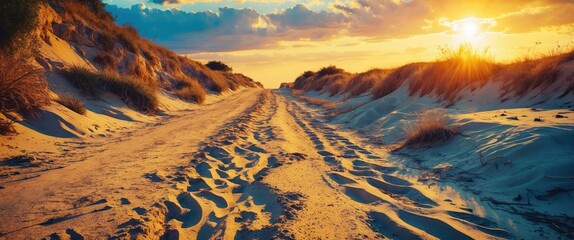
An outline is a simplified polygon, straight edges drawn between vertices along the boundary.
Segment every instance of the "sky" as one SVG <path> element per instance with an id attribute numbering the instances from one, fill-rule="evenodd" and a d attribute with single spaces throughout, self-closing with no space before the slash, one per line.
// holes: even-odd
<path id="1" fill-rule="evenodd" d="M 107 9 L 115 16 L 118 23 L 132 25 L 145 37 L 178 53 L 205 63 L 211 60 L 223 61 L 233 69 L 263 83 L 267 88 L 277 88 L 281 82 L 291 82 L 305 70 L 316 71 L 325 66 L 334 65 L 350 72 L 361 72 L 374 68 L 394 68 L 411 62 L 432 61 L 441 57 L 439 47 L 455 48 L 462 43 L 471 43 L 475 49 L 486 50 L 497 62 L 509 62 L 526 57 L 535 57 L 551 52 L 558 52 L 574 48 L 574 0 L 509 0 L 503 1 L 479 0 L 250 0 L 104 0 Z"/>

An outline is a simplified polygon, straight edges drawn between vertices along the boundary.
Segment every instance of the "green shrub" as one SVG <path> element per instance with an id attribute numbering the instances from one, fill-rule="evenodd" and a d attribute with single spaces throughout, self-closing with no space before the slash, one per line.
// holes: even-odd
<path id="1" fill-rule="evenodd" d="M 59 98 L 58 100 L 55 100 L 62 105 L 75 112 L 82 115 L 85 115 L 87 110 L 86 110 L 84 106 L 84 102 L 72 96 L 64 96 Z"/>
<path id="2" fill-rule="evenodd" d="M 158 104 L 157 93 L 155 89 L 147 85 L 142 81 L 130 76 L 121 76 L 117 74 L 109 72 L 105 72 L 101 73 L 92 71 L 86 68 L 76 66 L 64 71 L 63 72 L 64 76 L 77 88 L 85 94 L 88 94 L 95 97 L 99 97 L 103 92 L 108 91 L 120 97 L 126 104 L 149 114 L 154 114 Z"/>
<path id="3" fill-rule="evenodd" d="M 28 50 L 29 44 L 33 41 L 32 31 L 37 27 L 38 19 L 38 7 L 40 3 L 40 0 L 2 0 L 0 3 L 0 27 L 0 48 L 1 52 L 7 55 L 11 55 L 20 50 Z"/>

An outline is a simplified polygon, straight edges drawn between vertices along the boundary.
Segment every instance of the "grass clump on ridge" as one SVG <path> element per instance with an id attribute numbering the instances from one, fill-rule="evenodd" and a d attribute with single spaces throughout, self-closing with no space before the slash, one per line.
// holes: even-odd
<path id="1" fill-rule="evenodd" d="M 453 103 L 458 100 L 463 89 L 468 88 L 471 90 L 478 89 L 492 79 L 494 73 L 498 66 L 488 53 L 488 49 L 477 49 L 468 43 L 462 44 L 457 48 L 452 49 L 448 47 L 439 48 L 443 56 L 441 60 L 432 63 L 425 67 L 420 76 L 411 81 L 409 87 L 409 95 L 422 97 L 426 95 L 433 94 L 440 98 L 440 99 L 449 103 Z"/>
<path id="2" fill-rule="evenodd" d="M 433 109 L 435 110 L 428 110 L 420 114 L 416 120 L 409 124 L 405 125 L 405 130 L 407 134 L 407 137 L 404 143 L 395 150 L 399 150 L 406 147 L 420 148 L 421 147 L 428 147 L 443 144 L 449 141 L 459 133 L 458 129 L 449 125 L 447 116 L 444 110 Z"/>
<path id="3" fill-rule="evenodd" d="M 174 94 L 180 98 L 187 101 L 194 102 L 200 104 L 204 102 L 206 97 L 207 93 L 200 83 L 196 80 L 185 76 L 182 76 L 175 84 L 175 88 L 173 91 Z"/>
<path id="4" fill-rule="evenodd" d="M 79 114 L 84 115 L 85 115 L 87 111 L 84 106 L 84 102 L 79 99 L 72 96 L 61 96 L 63 97 L 59 97 L 56 101 L 57 102 L 71 110 Z"/>
<path id="5" fill-rule="evenodd" d="M 149 114 L 154 114 L 158 106 L 157 91 L 142 81 L 130 76 L 121 76 L 115 73 L 109 72 L 95 72 L 83 67 L 75 66 L 63 71 L 64 76 L 77 88 L 84 93 L 95 97 L 99 97 L 104 92 L 108 91 L 120 97 L 128 105 Z"/>

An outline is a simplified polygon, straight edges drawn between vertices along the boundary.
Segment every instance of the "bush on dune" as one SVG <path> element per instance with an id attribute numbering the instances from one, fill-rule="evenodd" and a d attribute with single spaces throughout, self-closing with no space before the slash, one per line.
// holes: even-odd
<path id="1" fill-rule="evenodd" d="M 62 72 L 65 77 L 77 88 L 84 93 L 98 98 L 103 92 L 108 91 L 120 97 L 126 104 L 149 114 L 154 114 L 158 106 L 157 89 L 152 88 L 142 81 L 130 76 L 121 76 L 116 73 L 110 72 L 105 72 L 101 73 L 92 71 L 86 68 L 75 66 Z"/>
<path id="2" fill-rule="evenodd" d="M 449 141 L 458 134 L 458 130 L 454 127 L 449 125 L 447 116 L 444 110 L 433 109 L 435 110 L 428 110 L 420 114 L 417 119 L 409 124 L 406 124 L 404 128 L 407 135 L 405 142 L 395 150 L 399 150 L 406 147 L 411 147 L 416 148 L 440 145 Z"/>
<path id="3" fill-rule="evenodd" d="M 4 56 L 22 57 L 17 54 L 30 52 L 21 50 L 28 50 L 34 44 L 33 31 L 38 26 L 38 8 L 41 1 L 39 0 L 2 0 L 0 3 L 0 28 L 0 50 Z"/>
<path id="4" fill-rule="evenodd" d="M 0 112 L 4 112 L 35 113 L 37 109 L 50 103 L 48 90 L 48 86 L 43 75 L 43 71 L 31 64 L 31 59 L 37 46 L 36 39 L 33 34 L 33 30 L 37 28 L 37 24 L 39 0 L 5 0 L 0 2 L 0 23 L 0 64 Z"/>
<path id="5" fill-rule="evenodd" d="M 190 78 L 186 76 L 180 76 L 175 83 L 175 88 L 173 91 L 174 94 L 180 98 L 187 101 L 194 102 L 200 104 L 204 102 L 207 93 L 206 92 L 198 81 Z"/>
<path id="6" fill-rule="evenodd" d="M 322 67 L 317 73 L 309 71 L 304 72 L 303 74 L 296 79 L 293 85 L 293 89 L 296 89 L 306 91 L 327 91 L 334 95 L 342 91 L 346 85 L 347 81 L 350 77 L 350 74 L 345 72 L 343 69 L 338 68 L 335 66 Z"/>
<path id="7" fill-rule="evenodd" d="M 204 66 L 206 66 L 212 70 L 216 71 L 231 72 L 234 70 L 231 67 L 224 63 L 220 61 L 210 61 Z"/>
<path id="8" fill-rule="evenodd" d="M 26 61 L 21 59 L 16 59 L 0 54 L 0 112 L 8 112 L 12 111 L 26 114 L 35 113 L 38 108 L 50 104 L 50 100 L 47 83 L 41 69 L 37 69 Z"/>
<path id="9" fill-rule="evenodd" d="M 79 114 L 84 115 L 85 115 L 87 111 L 84 106 L 84 102 L 79 99 L 72 96 L 61 96 L 63 97 L 59 97 L 56 101 L 57 102 L 71 110 Z"/>
<path id="10" fill-rule="evenodd" d="M 16 131 L 14 128 L 14 122 L 9 120 L 7 120 L 0 118 L 0 135 L 8 135 L 16 133 Z"/>
<path id="11" fill-rule="evenodd" d="M 202 86 L 209 90 L 214 92 L 221 93 L 231 88 L 230 87 L 226 78 L 222 73 L 223 72 L 214 71 L 203 65 L 199 63 L 189 59 L 182 57 L 182 61 L 183 61 L 189 66 L 181 70 L 185 73 L 185 74 L 193 78 L 197 79 Z"/>
<path id="12" fill-rule="evenodd" d="M 344 70 L 333 65 L 329 65 L 331 66 L 321 68 L 316 74 L 315 78 L 320 78 L 324 76 L 337 74 L 346 72 Z"/>

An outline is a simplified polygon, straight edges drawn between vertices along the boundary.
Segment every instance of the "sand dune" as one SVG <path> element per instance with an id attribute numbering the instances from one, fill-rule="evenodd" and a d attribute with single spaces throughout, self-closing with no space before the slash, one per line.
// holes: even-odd
<path id="1" fill-rule="evenodd" d="M 323 112 L 297 100 L 286 91 L 252 90 L 241 91 L 217 102 L 161 120 L 159 124 L 145 124 L 111 136 L 122 142 L 82 139 L 84 145 L 99 144 L 97 148 L 77 148 L 73 156 L 84 156 L 81 160 L 54 170 L 46 170 L 29 179 L 19 179 L 16 175 L 2 177 L 1 226 L 2 237 L 8 239 L 47 236 L 125 239 L 214 239 L 293 238 L 297 239 L 388 238 L 426 239 L 439 238 L 483 239 L 514 238 L 514 230 L 501 228 L 499 220 L 481 212 L 482 207 L 461 196 L 469 194 L 441 186 L 429 185 L 401 172 L 396 164 L 388 160 L 388 152 L 356 134 L 327 123 Z M 73 148 L 76 144 L 64 142 L 62 148 Z M 58 162 L 58 152 L 48 156 Z"/>

